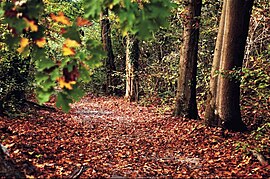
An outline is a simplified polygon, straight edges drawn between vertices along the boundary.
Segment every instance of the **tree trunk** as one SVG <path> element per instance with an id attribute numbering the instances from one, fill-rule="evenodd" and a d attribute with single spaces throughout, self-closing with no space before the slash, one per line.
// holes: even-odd
<path id="1" fill-rule="evenodd" d="M 106 76 L 106 94 L 111 94 L 113 93 L 113 89 L 112 89 L 115 85 L 115 80 L 117 80 L 113 77 L 113 73 L 116 69 L 114 60 L 114 56 L 112 47 L 111 36 L 110 37 L 111 31 L 110 26 L 110 22 L 108 18 L 108 9 L 105 9 L 103 13 L 102 12 L 100 16 L 101 26 L 101 33 L 103 46 L 103 50 L 105 50 L 107 54 L 107 56 L 105 60 Z"/>
<path id="2" fill-rule="evenodd" d="M 197 60 L 199 33 L 199 17 L 201 13 L 201 9 L 202 1 L 200 0 L 189 0 L 185 7 L 184 24 L 183 41 L 180 58 L 179 65 L 179 72 L 177 92 L 176 99 L 176 106 L 174 112 L 174 116 L 180 116 L 193 119 L 198 119 L 198 113 L 196 99 L 196 84 L 197 64 Z"/>
<path id="3" fill-rule="evenodd" d="M 223 4 L 222 17 L 221 15 L 220 27 L 216 44 L 216 45 L 210 83 L 210 93 L 208 96 L 205 118 L 208 125 L 213 126 L 219 126 L 225 129 L 228 129 L 236 131 L 243 131 L 247 129 L 241 118 L 240 103 L 240 82 L 232 76 L 233 71 L 242 67 L 245 45 L 248 33 L 249 23 L 252 8 L 253 4 L 253 0 L 225 0 Z"/>
<path id="4" fill-rule="evenodd" d="M 138 70 L 138 62 L 140 54 L 139 47 L 139 40 L 135 37 L 130 37 L 128 34 L 126 37 L 126 91 L 125 98 L 126 98 L 131 101 L 138 101 L 139 99 L 139 89 Z"/>

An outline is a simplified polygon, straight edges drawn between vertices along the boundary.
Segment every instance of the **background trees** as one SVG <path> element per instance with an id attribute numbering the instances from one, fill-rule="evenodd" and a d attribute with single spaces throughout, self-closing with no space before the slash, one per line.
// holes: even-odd
<path id="1" fill-rule="evenodd" d="M 245 54 L 244 47 L 247 35 L 249 17 L 253 1 L 246 1 L 243 5 L 241 0 L 231 0 L 223 1 L 223 12 L 221 16 L 221 2 L 202 1 L 201 33 L 198 47 L 198 19 L 185 14 L 191 11 L 198 15 L 201 1 L 179 1 L 176 8 L 171 9 L 172 5 L 170 1 L 161 0 L 141 1 L 116 0 L 112 1 L 99 1 L 85 0 L 84 4 L 80 1 L 27 0 L 29 1 L 1 1 L 0 13 L 1 17 L 0 62 L 0 115 L 8 115 L 21 112 L 18 106 L 23 106 L 29 96 L 33 97 L 33 90 L 38 91 L 36 96 L 41 103 L 56 98 L 56 106 L 65 111 L 69 111 L 69 104 L 80 99 L 83 95 L 82 86 L 88 91 L 94 91 L 99 93 L 105 83 L 105 92 L 111 86 L 118 89 L 122 95 L 127 89 L 127 98 L 136 100 L 141 96 L 140 105 L 160 105 L 159 112 L 172 112 L 172 107 L 177 102 L 176 113 L 188 118 L 198 118 L 195 96 L 195 81 L 198 80 L 197 91 L 198 112 L 200 117 L 206 118 L 209 125 L 240 131 L 246 129 L 244 123 L 251 129 L 257 129 L 250 136 L 258 140 L 263 139 L 260 143 L 260 150 L 268 149 L 265 144 L 269 136 L 262 137 L 269 129 L 269 90 L 269 13 L 269 2 L 261 0 L 255 2 Z M 122 80 L 121 84 L 114 87 L 111 78 L 117 74 Z M 106 58 L 106 52 L 111 61 L 101 66 L 100 60 Z M 106 14 L 102 26 L 99 17 L 102 12 Z M 183 48 L 181 56 L 178 49 L 181 45 L 188 48 Z M 190 2 L 197 4 L 199 9 L 191 7 Z M 178 71 L 177 67 L 180 59 L 180 76 L 177 76 Z M 110 29 L 112 34 L 112 42 L 108 37 Z M 209 99 L 206 103 L 206 94 L 210 91 Z M 109 20 L 112 28 L 106 28 Z M 220 134 L 226 138 L 226 131 Z M 0 149 L 0 157 L 4 156 Z M 29 112 L 28 106 L 24 112 Z M 194 126 L 191 131 L 196 130 Z M 107 13 L 108 8 L 111 13 Z M 193 53 L 188 53 L 190 49 Z M 114 52 L 112 56 L 112 47 Z"/>
<path id="2" fill-rule="evenodd" d="M 118 89 L 117 94 L 125 94 L 126 77 L 125 72 L 126 45 L 124 36 L 128 33 L 132 35 L 137 35 L 140 40 L 140 57 L 137 74 L 140 82 L 137 92 L 141 97 L 140 103 L 146 105 L 152 103 L 163 106 L 163 110 L 170 110 L 175 102 L 177 83 L 178 59 L 180 59 L 179 48 L 184 42 L 182 27 L 186 24 L 186 18 L 183 14 L 185 6 L 184 2 L 177 2 L 177 8 L 172 9 L 171 16 L 167 10 L 171 4 L 167 1 L 155 1 L 148 3 L 143 1 L 130 3 L 123 0 L 119 5 L 117 1 L 106 4 L 98 4 L 92 1 L 85 1 L 84 6 L 81 1 L 76 2 L 64 1 L 45 1 L 45 9 L 38 27 L 42 31 L 46 32 L 46 48 L 41 51 L 36 47 L 32 49 L 33 53 L 31 64 L 42 70 L 37 70 L 38 78 L 32 87 L 39 92 L 38 98 L 43 102 L 49 99 L 49 95 L 54 95 L 63 102 L 57 102 L 58 106 L 67 110 L 69 104 L 63 105 L 61 104 L 78 100 L 83 93 L 79 90 L 82 84 L 86 90 L 100 92 L 103 88 L 107 73 L 103 70 L 104 66 L 100 66 L 98 59 L 104 58 L 104 53 L 98 50 L 101 45 L 101 31 L 99 22 L 100 13 L 109 8 L 111 12 L 106 17 L 111 23 L 111 40 L 114 53 L 115 71 L 111 76 L 119 76 L 119 83 L 113 87 Z M 250 33 L 242 71 L 235 69 L 232 75 L 237 78 L 241 88 L 241 99 L 242 109 L 250 108 L 254 111 L 268 107 L 269 102 L 268 85 L 269 74 L 268 70 L 263 70 L 263 66 L 268 64 L 267 60 L 269 48 L 267 44 L 269 27 L 267 25 L 269 19 L 267 15 L 268 5 L 265 1 L 255 1 Z M 204 117 L 206 96 L 209 89 L 210 70 L 214 52 L 215 39 L 217 35 L 218 23 L 221 13 L 221 1 L 212 2 L 202 1 L 202 8 L 201 31 L 198 49 L 197 95 L 197 100 L 200 116 Z M 76 17 L 84 14 L 92 20 L 87 24 L 71 28 L 51 19 L 51 13 L 57 16 L 60 9 L 71 22 L 76 22 Z M 62 56 L 63 41 L 68 38 L 72 38 L 81 44 L 79 53 L 74 56 Z M 61 76 L 65 76 L 66 83 L 61 84 L 63 88 L 60 96 L 54 88 L 60 87 L 60 81 L 55 80 Z M 7 48 L 3 42 L 10 37 L 3 35 L 1 41 L 1 53 L 5 56 Z M 247 125 L 257 123 L 243 113 L 244 120 Z M 76 85 L 70 79 L 77 74 L 75 66 L 77 66 L 80 74 L 77 78 Z M 5 24 L 1 22 L 1 32 L 6 35 L 8 30 Z M 62 36 L 59 32 L 62 28 L 69 32 Z M 89 57 L 90 53 L 94 54 L 91 61 L 87 61 L 85 57 Z M 260 110 L 263 116 L 268 115 L 266 110 Z M 1 59 L 1 62 L 10 61 L 7 57 Z M 250 101 L 259 101 L 251 107 Z M 72 90 L 66 89 L 65 85 L 72 86 Z M 159 26 L 167 24 L 171 25 L 165 28 Z M 84 59 L 90 68 L 85 68 Z M 248 112 L 254 117 L 258 113 Z M 156 22 L 155 17 L 163 15 Z M 263 117 L 255 118 L 263 121 Z M 139 28 L 145 29 L 138 33 Z M 28 33 L 31 37 L 35 33 Z M 31 73 L 29 77 L 33 82 Z M 89 37 L 94 41 L 88 41 Z M 45 85 L 48 88 L 40 88 Z M 68 98 L 73 95 L 77 97 Z M 183 87 L 179 82 L 178 86 Z M 35 69 L 30 72 L 35 73 Z M 23 7 L 20 11 L 24 12 Z M 151 9 L 156 10 L 152 13 Z M 4 15 L 4 9 L 1 14 Z M 20 28 L 24 28 L 23 24 Z"/>

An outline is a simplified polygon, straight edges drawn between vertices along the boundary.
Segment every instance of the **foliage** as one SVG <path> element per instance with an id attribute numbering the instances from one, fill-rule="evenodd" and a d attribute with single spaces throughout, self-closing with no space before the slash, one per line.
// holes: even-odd
<path id="1" fill-rule="evenodd" d="M 9 116 L 13 116 L 21 109 L 23 104 L 23 100 L 25 100 L 26 91 L 30 91 L 33 86 L 33 65 L 29 59 L 20 57 L 15 53 L 13 53 L 2 50 L 0 53 L 1 57 L 0 66 L 0 105 L 1 113 Z"/>
<path id="2" fill-rule="evenodd" d="M 16 50 L 23 56 L 29 56 L 34 59 L 37 67 L 36 84 L 37 98 L 42 103 L 48 101 L 51 95 L 56 94 L 58 99 L 56 105 L 66 111 L 70 110 L 69 104 L 79 99 L 83 94 L 79 87 L 80 81 L 89 81 L 94 69 L 100 65 L 99 61 L 103 55 L 102 49 L 99 41 L 92 39 L 88 39 L 83 43 L 80 33 L 80 27 L 92 25 L 92 23 L 79 17 L 74 17 L 77 13 L 73 9 L 77 9 L 81 10 L 80 5 L 75 4 L 76 6 L 68 13 L 60 12 L 54 12 L 52 7 L 55 6 L 55 1 L 37 1 L 29 0 L 24 2 L 14 1 L 5 1 L 3 8 L 5 13 L 3 22 L 8 24 L 11 34 L 6 34 L 5 39 L 11 50 Z M 165 1 L 157 0 L 150 2 L 132 2 L 127 0 L 123 1 L 101 1 L 98 3 L 95 1 L 86 0 L 84 4 L 84 16 L 90 19 L 98 17 L 102 9 L 109 8 L 118 15 L 121 29 L 124 35 L 128 32 L 136 34 L 142 38 L 147 38 L 162 25 L 166 25 L 167 19 L 172 4 L 167 0 Z M 70 4 L 64 1 L 59 1 L 63 4 Z M 53 11 L 48 18 L 48 11 Z M 43 15 L 44 7 L 47 11 Z M 84 50 L 77 52 L 79 48 Z M 68 17 L 72 15 L 73 19 Z M 58 86 L 58 90 L 54 89 Z"/>
<path id="3" fill-rule="evenodd" d="M 123 36 L 126 36 L 128 33 L 136 35 L 140 38 L 143 39 L 149 38 L 153 32 L 157 31 L 161 26 L 167 26 L 168 24 L 167 18 L 170 14 L 170 10 L 174 5 L 168 0 L 152 0 L 151 2 L 143 1 L 139 1 L 121 0 L 117 0 L 109 1 L 107 0 L 98 2 L 93 0 L 84 0 L 85 13 L 85 17 L 90 18 L 98 18 L 100 14 L 104 9 L 108 8 L 117 15 L 119 21 Z"/>
<path id="4" fill-rule="evenodd" d="M 256 129 L 266 123 L 269 123 L 270 115 L 269 111 L 270 111 L 269 105 L 270 103 L 270 69 L 270 65 L 269 61 L 270 57 L 270 45 L 269 47 L 270 39 L 270 29 L 269 25 L 270 19 L 269 15 L 270 13 L 270 6 L 268 1 L 264 0 L 259 0 L 255 2 L 250 23 L 250 27 L 249 34 L 247 41 L 245 58 L 243 65 L 241 83 L 242 96 L 241 100 L 242 108 L 242 114 L 245 121 L 250 127 L 252 129 Z"/>

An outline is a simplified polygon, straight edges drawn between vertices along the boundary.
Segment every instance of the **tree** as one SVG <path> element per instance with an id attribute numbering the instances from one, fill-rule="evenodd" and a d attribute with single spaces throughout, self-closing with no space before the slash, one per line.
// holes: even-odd
<path id="1" fill-rule="evenodd" d="M 101 35 L 102 39 L 103 49 L 107 54 L 107 56 L 105 60 L 106 76 L 106 92 L 107 94 L 111 94 L 112 93 L 111 86 L 112 88 L 115 84 L 115 78 L 113 77 L 113 73 L 116 69 L 114 61 L 114 57 L 111 39 L 110 33 L 111 35 L 110 22 L 108 16 L 108 8 L 107 8 L 102 12 L 101 13 L 100 17 L 101 25 Z"/>
<path id="2" fill-rule="evenodd" d="M 250 16 L 253 4 L 253 0 L 224 0 L 222 12 L 216 44 L 213 63 L 211 72 L 210 87 L 210 91 L 208 96 L 205 116 L 206 122 L 209 126 L 219 126 L 225 129 L 228 129 L 236 131 L 243 131 L 247 129 L 241 118 L 240 105 L 240 81 L 234 76 L 234 70 L 241 69 L 244 56 L 245 45 L 248 33 Z"/>
<path id="3" fill-rule="evenodd" d="M 125 98 L 129 99 L 131 101 L 138 101 L 139 97 L 139 89 L 138 70 L 138 63 L 140 54 L 139 45 L 139 41 L 135 36 L 131 36 L 127 35 L 126 38 L 126 91 Z"/>
<path id="4" fill-rule="evenodd" d="M 179 64 L 179 73 L 177 90 L 176 101 L 176 106 L 174 112 L 175 116 L 181 116 L 193 119 L 198 119 L 198 113 L 196 99 L 196 85 L 197 63 L 197 59 L 199 35 L 199 19 L 201 12 L 202 0 L 190 0 L 185 4 L 185 8 L 183 17 L 184 21 L 183 42 L 181 49 L 181 52 Z"/>

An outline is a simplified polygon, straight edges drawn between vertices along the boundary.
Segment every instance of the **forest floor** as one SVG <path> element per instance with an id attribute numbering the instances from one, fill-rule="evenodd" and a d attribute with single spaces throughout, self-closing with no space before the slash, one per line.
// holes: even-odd
<path id="1" fill-rule="evenodd" d="M 143 107 L 135 103 L 130 103 L 122 98 L 112 97 L 97 97 L 89 95 L 73 105 L 69 114 L 60 111 L 50 112 L 44 110 L 38 111 L 29 116 L 14 119 L 0 118 L 0 133 L 2 145 L 7 148 L 10 157 L 26 174 L 28 178 L 73 177 L 80 173 L 81 178 L 92 177 L 104 177 L 108 178 L 131 177 L 164 177 L 182 178 L 193 177 L 198 178 L 205 177 L 209 178 L 224 177 L 265 178 L 269 177 L 270 165 L 259 161 L 261 156 L 269 158 L 269 154 L 263 150 L 260 154 L 253 151 L 258 145 L 252 132 L 242 133 L 234 133 L 216 128 L 207 127 L 200 121 L 172 117 L 170 112 L 160 113 L 158 108 L 154 106 Z M 269 138 L 262 138 L 259 143 L 269 149 Z"/>

